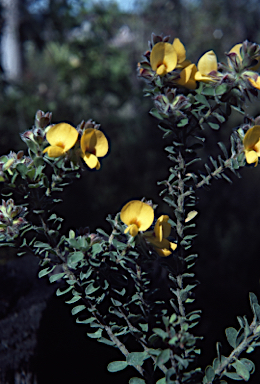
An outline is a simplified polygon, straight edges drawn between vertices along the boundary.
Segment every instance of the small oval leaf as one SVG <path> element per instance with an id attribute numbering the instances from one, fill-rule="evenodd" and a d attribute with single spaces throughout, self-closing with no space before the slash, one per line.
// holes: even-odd
<path id="1" fill-rule="evenodd" d="M 107 370 L 110 372 L 115 372 L 120 371 L 126 368 L 128 365 L 126 361 L 116 361 L 109 363 L 107 367 Z"/>

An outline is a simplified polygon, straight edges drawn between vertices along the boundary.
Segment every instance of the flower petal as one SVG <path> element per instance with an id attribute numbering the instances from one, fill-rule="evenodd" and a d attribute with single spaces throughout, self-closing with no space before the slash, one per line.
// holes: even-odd
<path id="1" fill-rule="evenodd" d="M 179 64 L 183 62 L 186 58 L 186 51 L 184 45 L 180 42 L 179 38 L 175 38 L 172 44 L 177 54 L 177 63 Z"/>
<path id="2" fill-rule="evenodd" d="M 83 132 L 80 143 L 81 144 L 81 148 L 83 153 L 86 152 L 94 153 L 97 157 L 102 157 L 106 155 L 108 151 L 108 143 L 107 139 L 103 133 L 103 132 L 93 128 L 88 128 Z"/>
<path id="3" fill-rule="evenodd" d="M 95 134 L 97 142 L 95 147 L 96 151 L 96 156 L 98 157 L 102 157 L 106 155 L 108 151 L 108 141 L 105 135 L 99 130 L 95 130 Z"/>
<path id="4" fill-rule="evenodd" d="M 171 229 L 171 225 L 168 223 L 169 217 L 168 215 L 163 215 L 159 217 L 155 225 L 154 230 L 155 235 L 157 239 L 161 242 L 164 239 L 162 238 L 166 238 L 170 235 Z"/>
<path id="5" fill-rule="evenodd" d="M 177 244 L 175 243 L 170 242 L 170 247 L 173 251 L 176 250 L 177 246 Z"/>
<path id="6" fill-rule="evenodd" d="M 242 45 L 242 43 L 238 43 L 240 44 L 237 44 L 231 48 L 232 49 L 228 52 L 231 53 L 236 53 L 238 56 L 240 61 L 242 61 L 241 53 L 240 52 Z"/>
<path id="7" fill-rule="evenodd" d="M 94 155 L 90 153 L 86 153 L 83 157 L 83 159 L 88 166 L 88 167 L 92 169 L 97 167 L 99 162 L 97 157 Z M 100 169 L 100 166 L 99 167 Z"/>
<path id="8" fill-rule="evenodd" d="M 256 163 L 257 166 L 258 162 L 258 157 L 257 153 L 253 150 L 248 150 L 250 151 L 245 151 L 245 155 L 247 163 L 249 164 Z"/>
<path id="9" fill-rule="evenodd" d="M 84 153 L 87 152 L 94 152 L 96 143 L 96 138 L 95 133 L 93 128 L 89 128 L 84 131 L 81 137 L 80 143 L 82 152 Z"/>
<path id="10" fill-rule="evenodd" d="M 197 74 L 197 69 L 195 64 L 191 64 L 186 67 L 180 72 L 180 77 L 176 82 L 176 83 L 189 89 L 196 89 L 197 83 L 196 85 L 195 76 L 196 72 Z"/>
<path id="11" fill-rule="evenodd" d="M 160 42 L 156 44 L 155 44 L 151 52 L 150 59 L 150 61 L 152 69 L 158 73 L 158 69 L 162 74 L 165 74 L 172 71 L 176 67 L 177 61 L 177 54 L 172 44 L 164 42 Z M 160 67 L 163 65 L 165 67 Z"/>
<path id="12" fill-rule="evenodd" d="M 44 153 L 48 152 L 47 153 L 49 157 L 58 157 L 64 154 L 65 152 L 63 148 L 59 146 L 48 146 L 48 147 L 44 149 L 43 153 Z"/>
<path id="13" fill-rule="evenodd" d="M 130 235 L 134 237 L 138 234 L 139 230 L 138 226 L 136 224 L 132 224 L 130 225 L 125 229 L 124 233 L 125 233 L 129 232 Z"/>
<path id="14" fill-rule="evenodd" d="M 211 72 L 213 71 L 217 71 L 217 58 L 213 50 L 207 52 L 199 59 L 197 67 L 199 72 L 203 75 L 207 75 Z"/>
<path id="15" fill-rule="evenodd" d="M 78 136 L 78 132 L 77 131 L 74 127 L 69 124 L 65 123 L 60 123 L 53 126 L 47 131 L 46 136 L 47 141 L 52 145 L 50 146 L 59 146 L 63 148 L 65 152 L 72 148 L 75 144 L 77 140 Z"/>
<path id="16" fill-rule="evenodd" d="M 255 125 L 257 126 L 254 126 L 247 131 L 244 137 L 243 142 L 245 149 L 248 150 L 252 149 L 259 140 L 260 138 L 260 125 Z"/>
<path id="17" fill-rule="evenodd" d="M 248 78 L 249 81 L 253 87 L 259 90 L 260 90 L 260 76 L 258 76 L 256 81 L 252 78 Z"/>
<path id="18" fill-rule="evenodd" d="M 149 205 L 145 203 L 138 200 L 134 200 L 129 202 L 122 208 L 120 215 L 121 220 L 127 225 L 135 224 L 138 226 L 139 230 L 144 231 L 150 227 L 154 219 L 154 213 L 153 208 Z"/>
<path id="19" fill-rule="evenodd" d="M 164 257 L 170 256 L 172 252 L 168 249 L 155 249 L 159 256 Z"/>

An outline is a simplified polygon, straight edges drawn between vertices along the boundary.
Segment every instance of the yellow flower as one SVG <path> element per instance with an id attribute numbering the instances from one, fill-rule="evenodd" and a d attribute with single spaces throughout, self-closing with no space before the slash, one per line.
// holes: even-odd
<path id="1" fill-rule="evenodd" d="M 177 84 L 185 87 L 189 89 L 196 89 L 197 83 L 196 85 L 195 76 L 196 72 L 197 74 L 197 69 L 195 64 L 191 64 L 187 66 L 180 72 L 180 78 L 177 80 L 176 81 Z"/>
<path id="2" fill-rule="evenodd" d="M 245 150 L 245 155 L 247 163 L 250 164 L 255 163 L 255 167 L 258 163 L 258 157 L 260 157 L 260 125 L 256 125 L 249 129 L 246 133 L 244 137 L 243 142 Z"/>
<path id="3" fill-rule="evenodd" d="M 241 53 L 240 53 L 242 45 L 244 44 L 240 43 L 232 47 L 230 51 L 229 52 L 229 53 L 233 53 L 232 52 L 237 54 L 240 61 L 242 61 Z M 254 66 L 250 67 L 250 70 L 255 71 L 260 67 L 260 57 L 259 55 L 256 59 L 257 63 Z"/>
<path id="4" fill-rule="evenodd" d="M 46 138 L 50 145 L 44 149 L 43 153 L 47 152 L 49 157 L 58 157 L 64 154 L 75 145 L 78 137 L 78 133 L 76 129 L 69 124 L 65 123 L 59 123 L 49 128 L 46 134 Z"/>
<path id="5" fill-rule="evenodd" d="M 122 209 L 120 215 L 122 222 L 126 224 L 127 228 L 125 229 L 125 233 L 129 232 L 130 235 L 134 237 L 138 234 L 139 231 L 144 231 L 148 229 L 152 225 L 154 218 L 154 211 L 152 207 L 146 203 L 138 200 L 134 200 L 127 203 Z"/>
<path id="6" fill-rule="evenodd" d="M 183 68 L 192 63 L 188 60 L 186 60 L 186 51 L 184 45 L 180 42 L 179 38 L 175 38 L 172 44 L 176 52 L 177 56 L 177 64 L 176 68 Z"/>
<path id="7" fill-rule="evenodd" d="M 150 58 L 151 67 L 158 75 L 163 76 L 175 69 L 177 64 L 177 54 L 175 49 L 173 45 L 169 43 L 165 42 L 159 42 L 153 46 L 151 53 Z"/>
<path id="8" fill-rule="evenodd" d="M 250 71 L 245 71 L 244 74 L 247 75 L 248 80 L 253 87 L 259 90 L 260 90 L 260 78 L 258 74 L 254 71 L 257 71 L 260 65 L 260 56 L 259 56 L 253 61 L 255 62 L 256 60 L 256 64 L 255 65 L 250 67 L 249 70 Z M 241 52 L 242 43 L 240 43 L 233 46 L 229 52 L 230 53 L 236 53 L 240 62 L 242 62 L 242 57 L 240 52 Z M 230 58 L 229 60 L 229 66 L 230 64 Z"/>
<path id="9" fill-rule="evenodd" d="M 240 61 L 242 61 L 242 56 L 241 58 L 240 50 L 242 46 L 242 43 L 238 43 L 240 44 L 237 44 L 230 49 L 229 53 L 235 53 L 237 54 Z"/>
<path id="10" fill-rule="evenodd" d="M 212 72 L 217 72 L 217 58 L 214 52 L 212 50 L 207 52 L 199 59 L 197 66 L 198 70 L 198 72 L 196 72 L 194 76 L 195 80 L 199 81 L 208 82 L 214 81 L 213 77 L 209 74 Z"/>
<path id="11" fill-rule="evenodd" d="M 249 77 L 248 79 L 252 86 L 257 89 L 260 90 L 260 78 L 258 75 L 255 81 L 253 78 Z"/>
<path id="12" fill-rule="evenodd" d="M 92 128 L 87 128 L 83 133 L 80 142 L 82 152 L 81 156 L 90 169 L 94 169 L 92 168 L 100 169 L 100 163 L 97 157 L 102 157 L 106 155 L 108 151 L 108 143 L 107 139 L 104 134 L 100 131 L 96 129 Z"/>
<path id="13" fill-rule="evenodd" d="M 171 226 L 168 222 L 169 218 L 169 216 L 165 215 L 163 215 L 158 218 L 153 231 L 149 231 L 144 234 L 147 241 L 153 245 L 156 251 L 159 255 L 164 257 L 168 256 L 177 248 L 177 244 L 170 242 L 167 238 L 170 234 L 171 230 Z"/>
<path id="14" fill-rule="evenodd" d="M 165 42 L 160 42 L 155 44 L 151 52 L 150 59 L 151 67 L 158 75 L 163 76 L 170 72 L 176 68 L 183 68 L 190 64 L 190 61 L 186 60 L 186 51 L 184 46 L 177 37 L 175 38 L 172 44 Z"/>

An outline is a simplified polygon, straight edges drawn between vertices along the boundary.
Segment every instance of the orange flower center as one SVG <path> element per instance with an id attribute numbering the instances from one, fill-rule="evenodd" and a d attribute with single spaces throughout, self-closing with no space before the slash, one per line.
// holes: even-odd
<path id="1" fill-rule="evenodd" d="M 130 221 L 130 225 L 134 224 L 137 225 L 138 228 L 140 228 L 141 224 L 137 219 L 138 218 L 135 218 Z"/>
<path id="2" fill-rule="evenodd" d="M 96 149 L 95 148 L 91 150 L 87 147 L 85 150 L 85 153 L 89 153 L 95 155 L 96 157 Z"/>
<path id="3" fill-rule="evenodd" d="M 65 147 L 65 146 L 63 142 L 59 142 L 55 145 L 64 149 Z"/>

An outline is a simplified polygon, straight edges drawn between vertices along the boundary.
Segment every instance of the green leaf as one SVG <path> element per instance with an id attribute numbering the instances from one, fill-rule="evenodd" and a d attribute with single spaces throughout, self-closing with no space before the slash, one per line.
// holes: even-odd
<path id="1" fill-rule="evenodd" d="M 186 126 L 189 122 L 188 118 L 185 118 L 181 120 L 177 125 L 178 127 L 182 127 Z"/>
<path id="2" fill-rule="evenodd" d="M 71 300 L 65 301 L 65 303 L 70 304 L 74 303 L 81 299 L 81 296 L 76 295 L 74 296 L 70 299 Z"/>
<path id="3" fill-rule="evenodd" d="M 110 372 L 115 372 L 120 371 L 126 368 L 128 365 L 126 361 L 116 361 L 109 363 L 107 367 L 107 370 Z"/>
<path id="4" fill-rule="evenodd" d="M 157 357 L 156 361 L 156 365 L 158 365 L 159 366 L 164 364 L 167 363 L 170 358 L 170 354 L 171 350 L 170 349 L 166 349 L 162 351 Z"/>
<path id="5" fill-rule="evenodd" d="M 226 84 L 222 84 L 218 86 L 215 89 L 215 95 L 219 96 L 222 95 L 228 91 L 229 87 L 230 86 Z"/>
<path id="6" fill-rule="evenodd" d="M 97 243 L 96 243 L 94 244 L 93 245 L 91 250 L 92 254 L 92 258 L 93 257 L 97 256 L 95 255 L 101 252 L 102 251 L 102 247 L 101 244 Z"/>
<path id="7" fill-rule="evenodd" d="M 54 282 L 62 278 L 65 274 L 65 272 L 63 272 L 61 273 L 55 274 L 50 276 L 49 279 L 50 283 Z"/>
<path id="8" fill-rule="evenodd" d="M 205 372 L 206 377 L 208 381 L 208 382 L 212 382 L 213 381 L 215 376 L 215 372 L 213 368 L 211 367 L 213 366 L 207 366 Z"/>
<path id="9" fill-rule="evenodd" d="M 73 316 L 74 315 L 85 309 L 87 307 L 84 305 L 79 305 L 73 308 L 72 308 L 71 312 Z"/>
<path id="10" fill-rule="evenodd" d="M 234 380 L 242 380 L 241 376 L 240 376 L 235 372 L 226 372 L 223 374 L 229 378 L 233 379 Z"/>
<path id="11" fill-rule="evenodd" d="M 214 96 L 215 95 L 215 91 L 213 87 L 209 86 L 205 86 L 203 90 L 202 89 L 201 94 L 210 96 Z"/>
<path id="12" fill-rule="evenodd" d="M 62 291 L 61 292 L 60 288 L 57 289 L 56 294 L 58 296 L 60 296 L 67 293 L 68 292 L 73 289 L 73 286 L 72 285 L 70 286 L 66 289 Z"/>
<path id="13" fill-rule="evenodd" d="M 126 358 L 126 360 L 128 364 L 134 366 L 138 366 L 136 365 L 142 366 L 143 363 L 145 359 L 149 358 L 149 356 L 147 352 L 131 352 L 133 353 L 129 353 L 129 354 Z"/>
<path id="14" fill-rule="evenodd" d="M 111 346 L 115 346 L 115 343 L 110 340 L 107 339 L 103 337 L 101 337 L 97 339 L 97 341 L 105 344 Z"/>
<path id="15" fill-rule="evenodd" d="M 212 129 L 217 130 L 220 128 L 220 125 L 216 123 L 208 122 L 208 124 Z"/>
<path id="16" fill-rule="evenodd" d="M 99 289 L 101 287 L 95 287 L 94 288 L 93 283 L 91 283 L 86 287 L 85 292 L 86 296 L 87 296 L 93 293 Z"/>
<path id="17" fill-rule="evenodd" d="M 74 265 L 80 261 L 84 259 L 84 253 L 80 251 L 76 251 L 69 255 L 68 260 L 68 262 L 67 260 L 69 266 L 72 266 L 74 263 Z"/>
<path id="18" fill-rule="evenodd" d="M 51 246 L 47 243 L 46 243 L 39 241 L 35 241 L 34 246 L 34 247 L 41 248 L 51 249 Z"/>
<path id="19" fill-rule="evenodd" d="M 251 374 L 255 371 L 255 367 L 254 363 L 250 360 L 246 358 L 241 358 L 240 361 L 246 366 L 248 370 Z"/>
<path id="20" fill-rule="evenodd" d="M 25 176 L 28 170 L 28 168 L 25 164 L 21 163 L 17 164 L 16 168 L 23 178 Z"/>
<path id="21" fill-rule="evenodd" d="M 88 324 L 96 320 L 96 318 L 94 317 L 90 317 L 90 318 L 83 320 L 79 320 L 79 318 L 76 319 L 76 323 L 87 324 Z"/>
<path id="22" fill-rule="evenodd" d="M 228 159 L 229 155 L 228 157 L 228 153 L 227 150 L 225 146 L 222 142 L 218 142 L 218 144 L 222 151 L 226 159 Z"/>
<path id="23" fill-rule="evenodd" d="M 256 303 L 254 303 L 253 306 L 253 311 L 257 319 L 257 321 L 260 321 L 260 305 Z"/>
<path id="24" fill-rule="evenodd" d="M 236 348 L 236 343 L 238 332 L 235 328 L 231 327 L 230 327 L 225 330 L 225 331 L 228 343 L 234 348 Z"/>
<path id="25" fill-rule="evenodd" d="M 54 266 L 52 267 L 46 268 L 42 270 L 38 273 L 38 277 L 40 278 L 48 274 L 54 270 L 56 266 Z"/>
<path id="26" fill-rule="evenodd" d="M 157 384 L 166 384 L 166 379 L 164 378 L 166 377 L 162 378 L 155 383 Z"/>
<path id="27" fill-rule="evenodd" d="M 239 376 L 243 378 L 243 380 L 248 381 L 250 377 L 250 373 L 247 368 L 241 361 L 237 360 L 234 364 L 232 364 L 236 370 L 236 372 Z"/>
<path id="28" fill-rule="evenodd" d="M 145 384 L 145 380 L 144 380 L 140 378 L 134 377 L 129 380 L 129 384 Z"/>
<path id="29" fill-rule="evenodd" d="M 195 97 L 196 100 L 200 103 L 208 107 L 209 109 L 210 107 L 210 103 L 209 105 L 208 101 L 204 95 L 197 94 Z"/>
<path id="30" fill-rule="evenodd" d="M 154 108 L 150 110 L 150 114 L 156 118 L 160 120 L 163 120 L 163 118 L 159 112 L 156 108 Z"/>
<path id="31" fill-rule="evenodd" d="M 87 333 L 88 337 L 93 338 L 97 338 L 97 339 L 101 337 L 102 335 L 102 329 L 98 329 L 96 332 L 92 333 Z"/>
<path id="32" fill-rule="evenodd" d="M 111 301 L 114 306 L 122 306 L 122 303 L 119 301 L 115 299 L 111 298 Z"/>
<path id="33" fill-rule="evenodd" d="M 163 340 L 169 337 L 168 333 L 159 328 L 155 328 L 154 327 L 153 332 L 162 338 Z"/>

